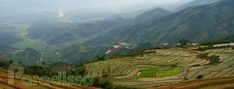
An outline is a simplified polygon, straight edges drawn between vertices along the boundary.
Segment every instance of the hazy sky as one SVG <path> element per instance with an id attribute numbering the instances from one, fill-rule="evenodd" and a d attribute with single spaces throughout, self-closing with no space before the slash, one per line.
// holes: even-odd
<path id="1" fill-rule="evenodd" d="M 131 11 L 145 9 L 152 9 L 157 7 L 161 7 L 167 9 L 172 9 L 179 5 L 187 3 L 193 0 L 0 0 L 0 9 L 2 13 L 2 15 L 7 14 L 5 15 L 16 14 L 22 14 L 29 13 L 34 12 L 32 13 L 39 12 L 49 12 L 53 11 L 60 12 L 73 12 L 71 11 L 81 12 L 81 13 L 85 11 L 96 12 L 116 12 L 118 13 Z"/>
<path id="2" fill-rule="evenodd" d="M 21 6 L 28 6 L 32 8 L 35 7 L 43 9 L 62 9 L 66 10 L 73 9 L 84 9 L 91 8 L 95 9 L 99 8 L 108 9 L 113 9 L 115 10 L 128 8 L 136 6 L 141 6 L 141 7 L 145 5 L 151 5 L 167 7 L 174 6 L 192 1 L 193 0 L 0 0 L 0 5 L 3 4 L 4 4 L 4 6 L 14 7 Z"/>

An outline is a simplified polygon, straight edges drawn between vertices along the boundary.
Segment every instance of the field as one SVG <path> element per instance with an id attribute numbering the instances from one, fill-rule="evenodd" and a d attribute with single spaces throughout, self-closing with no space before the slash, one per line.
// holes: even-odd
<path id="1" fill-rule="evenodd" d="M 225 78 L 209 79 L 203 80 L 193 81 L 187 82 L 176 84 L 164 86 L 159 87 L 155 88 L 148 88 L 151 89 L 233 89 L 234 87 L 234 78 L 232 77 L 227 77 L 229 78 Z"/>
<path id="2" fill-rule="evenodd" d="M 141 88 L 145 88 L 170 84 L 174 84 L 184 82 L 197 80 L 210 79 L 226 77 L 234 77 L 234 50 L 227 48 L 216 49 L 212 49 L 205 51 L 196 51 L 191 49 L 175 48 L 167 48 L 165 49 L 154 49 L 145 51 L 145 54 L 132 57 L 123 57 L 115 58 L 108 60 L 92 63 L 86 64 L 87 73 L 94 77 L 99 77 L 106 76 L 111 79 L 114 85 L 118 85 L 130 87 Z M 209 57 L 214 55 L 219 57 L 221 63 L 215 64 L 209 64 L 212 63 L 204 58 L 200 58 L 199 56 L 207 53 Z"/>
<path id="3" fill-rule="evenodd" d="M 143 77 L 163 77 L 172 76 L 178 74 L 182 72 L 183 68 L 179 67 L 175 67 L 177 68 L 174 68 L 166 70 L 160 70 L 148 69 L 140 71 L 140 76 Z"/>
<path id="4" fill-rule="evenodd" d="M 60 84 L 58 85 L 51 82 L 47 82 L 40 80 L 32 80 L 28 79 L 25 77 L 18 77 L 1 69 L 0 70 L 0 83 L 1 89 L 99 89 L 97 88 L 84 86 L 76 85 L 68 85 Z M 31 82 L 29 83 L 23 83 L 25 82 L 22 82 L 26 80 Z M 9 83 L 9 81 L 13 81 L 13 83 Z M 11 80 L 12 79 L 14 80 Z"/>

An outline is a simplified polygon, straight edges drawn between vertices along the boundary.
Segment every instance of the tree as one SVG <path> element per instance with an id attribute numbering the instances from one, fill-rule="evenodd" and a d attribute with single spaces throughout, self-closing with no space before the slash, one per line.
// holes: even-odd
<path id="1" fill-rule="evenodd" d="M 182 46 L 186 45 L 190 42 L 184 38 L 179 41 L 181 46 Z"/>
<path id="2" fill-rule="evenodd" d="M 153 45 L 149 42 L 144 42 L 146 43 L 142 43 L 137 46 L 136 49 L 141 50 L 143 50 L 148 49 L 153 47 Z"/>
<path id="3" fill-rule="evenodd" d="M 103 89 L 113 89 L 111 82 L 110 83 L 109 79 L 104 78 L 100 78 L 96 77 L 97 78 L 94 78 L 93 82 L 93 86 L 102 88 Z"/>
<path id="4" fill-rule="evenodd" d="M 97 60 L 101 61 L 105 60 L 106 56 L 105 58 L 105 55 L 101 55 L 103 56 L 97 56 Z"/>
<path id="5" fill-rule="evenodd" d="M 81 66 L 80 68 L 79 66 L 76 72 L 76 75 L 84 76 L 85 75 L 85 71 L 86 71 L 84 66 Z"/>
<path id="6" fill-rule="evenodd" d="M 213 55 L 209 57 L 210 64 L 216 64 L 220 63 L 220 59 L 219 56 L 218 56 Z"/>

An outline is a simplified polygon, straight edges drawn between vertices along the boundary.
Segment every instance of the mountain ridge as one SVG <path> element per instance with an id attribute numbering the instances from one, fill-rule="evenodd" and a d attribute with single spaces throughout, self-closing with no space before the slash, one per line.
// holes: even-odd
<path id="1" fill-rule="evenodd" d="M 175 13 L 165 17 L 160 18 L 160 19 L 148 21 L 147 23 L 141 24 L 136 24 L 126 27 L 125 26 L 125 30 L 121 29 L 121 30 L 118 34 L 111 32 L 108 33 L 108 35 L 104 36 L 88 41 L 88 43 L 110 44 L 121 42 L 133 43 L 137 44 L 147 42 L 151 42 L 155 44 L 169 43 L 174 44 L 172 43 L 176 43 L 181 39 L 185 38 L 194 42 L 200 42 L 216 40 L 220 39 L 233 34 L 233 22 L 231 18 L 234 18 L 234 11 L 232 3 L 234 1 L 228 0 L 223 0 L 223 1 L 207 5 L 205 5 L 189 8 Z"/>

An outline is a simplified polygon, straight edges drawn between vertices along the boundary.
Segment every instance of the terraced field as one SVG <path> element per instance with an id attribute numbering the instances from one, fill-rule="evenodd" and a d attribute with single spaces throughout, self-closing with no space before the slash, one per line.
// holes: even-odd
<path id="1" fill-rule="evenodd" d="M 228 78 L 224 78 L 210 79 L 200 80 L 187 82 L 176 84 L 164 86 L 158 87 L 153 87 L 148 89 L 234 89 L 234 77 L 226 77 Z"/>
<path id="2" fill-rule="evenodd" d="M 87 73 L 92 76 L 95 77 L 108 76 L 112 80 L 115 85 L 120 85 L 129 87 L 146 88 L 154 86 L 158 86 L 183 82 L 201 79 L 210 79 L 224 77 L 234 77 L 234 50 L 226 48 L 220 49 L 213 49 L 202 52 L 196 51 L 190 49 L 174 48 L 170 48 L 166 49 L 159 49 L 147 50 L 144 55 L 141 55 L 133 57 L 128 57 L 116 58 L 109 60 L 94 63 L 86 64 Z M 203 59 L 197 56 L 208 52 L 208 56 L 214 55 L 219 57 L 221 63 L 211 65 L 209 60 Z"/>
<path id="3" fill-rule="evenodd" d="M 14 76 L 13 74 L 9 73 L 5 72 L 7 71 L 0 70 L 0 89 L 99 89 L 97 88 L 84 86 L 74 85 L 61 85 L 63 84 L 58 85 L 54 85 L 54 83 L 41 81 L 39 80 L 31 80 L 27 79 L 27 80 L 31 81 L 30 84 L 26 84 L 22 81 L 25 80 L 25 78 Z M 14 81 L 11 83 L 9 83 L 9 81 Z M 12 79 L 14 80 L 11 80 Z"/>

